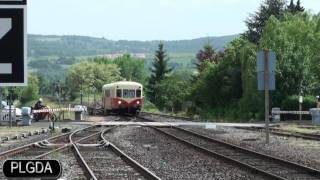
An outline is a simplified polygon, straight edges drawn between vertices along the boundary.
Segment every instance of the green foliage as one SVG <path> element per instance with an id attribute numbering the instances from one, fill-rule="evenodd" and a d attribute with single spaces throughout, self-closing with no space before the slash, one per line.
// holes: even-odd
<path id="1" fill-rule="evenodd" d="M 168 67 L 168 64 L 169 58 L 165 49 L 164 50 L 164 45 L 161 41 L 158 47 L 158 48 L 158 49 L 155 53 L 155 57 L 151 69 L 150 67 L 151 75 L 151 76 L 148 83 L 147 90 L 146 92 L 148 96 L 150 101 L 155 104 L 157 104 L 158 98 L 157 100 L 156 96 L 158 93 L 159 88 L 161 81 L 165 79 L 167 76 L 172 70 L 172 69 Z"/>
<path id="2" fill-rule="evenodd" d="M 305 8 L 301 6 L 300 0 L 297 1 L 296 6 L 293 1 L 294 0 L 291 0 L 289 6 L 288 5 L 286 11 L 290 13 L 294 14 L 302 12 L 304 12 Z"/>
<path id="3" fill-rule="evenodd" d="M 207 62 L 212 63 L 216 63 L 220 62 L 223 58 L 224 54 L 225 53 L 221 51 L 217 53 L 216 53 L 213 48 L 210 44 L 206 44 L 203 48 L 204 49 L 199 50 L 199 51 L 196 56 L 196 57 L 198 61 L 196 64 L 197 68 L 199 72 L 202 72 L 206 67 Z"/>
<path id="4" fill-rule="evenodd" d="M 299 109 L 299 96 L 297 95 L 293 95 L 288 97 L 282 101 L 281 108 L 283 110 L 291 110 L 295 111 Z M 307 111 L 308 111 L 312 108 L 315 108 L 316 106 L 316 100 L 315 96 L 311 96 L 309 95 L 304 97 L 303 96 L 302 110 Z"/>
<path id="5" fill-rule="evenodd" d="M 32 74 L 29 74 L 28 79 L 28 85 L 27 87 L 23 87 L 20 91 L 20 100 L 21 104 L 24 104 L 30 101 L 35 100 L 39 97 L 39 79 L 36 75 Z"/>
<path id="6" fill-rule="evenodd" d="M 83 90 L 90 91 L 94 91 L 101 92 L 101 89 L 103 85 L 109 83 L 121 80 L 122 79 L 120 71 L 116 64 L 101 64 L 96 62 L 88 61 L 84 61 L 82 62 L 72 66 L 68 72 L 67 75 L 66 80 L 68 84 L 70 97 L 73 99 L 77 96 L 81 89 Z"/>
<path id="7" fill-rule="evenodd" d="M 243 58 L 243 47 L 247 43 L 239 38 L 231 43 L 226 49 L 224 57 L 222 61 L 218 64 L 214 63 L 206 62 L 206 69 L 200 73 L 193 84 L 191 93 L 190 98 L 194 103 L 195 107 L 191 112 L 195 113 L 199 113 L 205 117 L 210 116 L 216 118 L 226 117 L 226 116 L 236 118 L 240 116 L 238 113 L 240 111 L 237 107 L 237 103 L 241 98 L 247 86 L 242 84 L 245 76 L 243 75 L 241 70 L 246 69 L 241 67 L 247 62 L 247 57 Z M 236 110 L 231 112 L 232 108 L 235 108 Z"/>
<path id="8" fill-rule="evenodd" d="M 290 13 L 283 16 L 281 20 L 273 16 L 270 17 L 265 26 L 258 46 L 243 39 L 237 39 L 233 41 L 226 47 L 224 59 L 218 64 L 209 64 L 206 70 L 200 73 L 193 87 L 191 95 L 196 106 L 194 112 L 198 112 L 205 117 L 210 117 L 222 119 L 236 119 L 245 120 L 262 118 L 264 113 L 264 102 L 263 93 L 257 90 L 256 63 L 256 52 L 261 49 L 274 50 L 277 55 L 276 84 L 276 90 L 271 92 L 271 107 L 280 107 L 287 110 L 298 110 L 298 101 L 297 96 L 301 91 L 305 94 L 309 94 L 314 95 L 305 97 L 304 105 L 305 111 L 314 106 L 314 96 L 320 92 L 320 83 L 319 75 L 320 60 L 319 55 L 320 47 L 319 43 L 320 39 L 319 24 L 320 15 L 311 15 L 307 13 L 299 13 L 295 15 Z"/>
<path id="9" fill-rule="evenodd" d="M 153 103 L 160 109 L 165 109 L 175 113 L 182 111 L 186 102 L 185 101 L 186 98 L 189 94 L 190 89 L 190 85 L 191 73 L 187 71 L 178 71 L 166 78 L 156 85 L 157 92 L 155 96 L 156 102 Z"/>
<path id="10" fill-rule="evenodd" d="M 65 72 L 64 68 L 60 65 L 54 60 L 46 59 L 42 59 L 38 60 L 29 62 L 29 65 L 32 69 L 34 71 L 40 76 L 47 80 L 52 81 L 60 80 L 64 78 Z"/>
<path id="11" fill-rule="evenodd" d="M 53 56 L 58 57 L 68 57 L 91 56 L 101 55 L 111 53 L 119 52 L 142 53 L 153 53 L 157 49 L 158 45 L 158 41 L 114 41 L 103 38 L 98 38 L 79 36 L 55 36 L 33 35 L 28 35 L 28 55 L 33 58 Z M 199 38 L 191 40 L 167 41 L 165 42 L 167 46 L 170 53 L 196 53 L 200 47 L 204 44 L 208 42 L 208 37 L 204 38 Z M 214 49 L 221 49 L 227 44 L 239 35 L 230 35 L 232 36 L 213 37 L 209 37 L 210 43 L 215 44 Z"/>
<path id="12" fill-rule="evenodd" d="M 261 5 L 259 9 L 255 14 L 251 14 L 249 18 L 245 21 L 248 28 L 248 31 L 244 33 L 244 35 L 249 41 L 253 43 L 258 44 L 259 41 L 263 31 L 263 29 L 270 16 L 274 16 L 280 20 L 283 16 L 285 12 L 286 1 L 284 0 L 265 0 Z"/>
<path id="13" fill-rule="evenodd" d="M 314 94 L 318 93 L 320 83 L 319 74 L 319 68 L 320 64 L 318 52 L 320 51 L 320 47 L 319 43 L 320 39 L 320 33 L 317 29 L 317 24 L 319 21 L 319 16 L 314 16 L 304 13 L 305 14 L 293 15 L 289 14 L 284 17 L 283 21 L 280 21 L 273 17 L 271 17 L 266 25 L 263 35 L 260 42 L 260 49 L 270 49 L 276 52 L 277 56 L 277 68 L 276 70 L 277 86 L 276 90 L 273 94 L 274 105 L 281 106 L 281 100 L 289 96 L 299 94 L 301 91 L 306 94 Z"/>
<path id="14" fill-rule="evenodd" d="M 121 75 L 124 78 L 131 81 L 134 81 L 142 83 L 146 80 L 146 73 L 145 62 L 143 59 L 139 59 L 130 57 L 130 55 L 125 55 L 123 56 L 118 58 L 114 60 L 114 63 L 117 64 L 120 69 Z"/>

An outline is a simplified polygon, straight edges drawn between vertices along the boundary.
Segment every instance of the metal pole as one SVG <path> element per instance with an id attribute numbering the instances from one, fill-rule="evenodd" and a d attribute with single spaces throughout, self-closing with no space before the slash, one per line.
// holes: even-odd
<path id="1" fill-rule="evenodd" d="M 61 107 L 61 91 L 60 82 L 58 82 L 58 96 L 59 110 Z M 59 120 L 61 120 L 61 111 L 59 114 Z"/>
<path id="2" fill-rule="evenodd" d="M 11 108 L 12 94 L 12 90 L 10 87 L 9 92 L 9 127 L 12 128 L 12 119 Z"/>
<path id="3" fill-rule="evenodd" d="M 302 119 L 302 111 L 301 113 L 302 109 L 302 104 L 303 103 L 299 102 L 299 120 L 301 123 Z"/>
<path id="4" fill-rule="evenodd" d="M 80 101 L 82 107 L 83 104 L 83 93 L 82 84 L 82 80 L 81 83 L 81 88 L 80 92 L 81 90 L 80 95 Z"/>
<path id="5" fill-rule="evenodd" d="M 264 65 L 265 69 L 264 70 L 264 78 L 265 96 L 265 122 L 266 138 L 266 142 L 268 145 L 269 141 L 269 75 L 268 58 L 268 51 L 265 50 L 264 53 L 265 58 Z"/>
<path id="6" fill-rule="evenodd" d="M 0 123 L 2 119 L 2 89 L 0 86 Z"/>

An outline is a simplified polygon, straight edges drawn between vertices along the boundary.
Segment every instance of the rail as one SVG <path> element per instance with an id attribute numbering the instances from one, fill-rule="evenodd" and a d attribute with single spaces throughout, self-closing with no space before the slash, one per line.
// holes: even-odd
<path id="1" fill-rule="evenodd" d="M 136 161 L 130 157 L 125 153 L 118 148 L 113 144 L 105 139 L 104 134 L 108 131 L 105 131 L 101 133 L 101 138 L 108 146 L 110 148 L 117 154 L 126 161 L 130 164 L 136 169 L 145 177 L 148 179 L 153 180 L 162 180 L 152 172 L 146 168 L 144 167 Z"/>
<path id="2" fill-rule="evenodd" d="M 205 148 L 202 144 L 198 145 L 195 143 L 190 142 L 170 133 L 164 131 L 159 128 L 151 127 L 152 128 L 172 138 L 192 147 L 208 154 L 213 155 L 226 160 L 233 163 L 240 165 L 249 169 L 255 172 L 273 179 L 288 179 L 280 175 L 275 172 L 271 172 L 267 170 L 264 170 L 261 166 L 253 165 L 240 158 L 234 158 L 233 156 L 229 156 L 226 152 L 229 150 L 234 151 L 240 153 L 245 156 L 253 158 L 254 156 L 258 162 L 259 165 L 263 160 L 267 162 L 271 162 L 274 164 L 279 165 L 279 167 L 287 167 L 287 169 L 294 169 L 298 172 L 302 174 L 316 178 L 320 178 L 320 171 L 309 167 L 292 162 L 284 160 L 271 156 L 247 149 L 234 145 L 206 136 L 200 134 L 195 132 L 180 128 L 176 127 L 170 128 L 180 132 L 184 133 L 184 139 L 186 135 L 195 137 L 206 141 L 215 144 L 214 148 L 215 147 L 221 148 L 226 147 L 227 149 L 219 151 Z M 234 157 L 240 156 L 238 154 Z"/>
<path id="3" fill-rule="evenodd" d="M 145 112 L 141 112 L 142 115 L 152 115 L 159 116 L 163 117 L 172 118 L 182 119 L 188 121 L 195 121 L 193 118 L 181 116 L 177 116 L 165 114 L 157 113 Z"/>

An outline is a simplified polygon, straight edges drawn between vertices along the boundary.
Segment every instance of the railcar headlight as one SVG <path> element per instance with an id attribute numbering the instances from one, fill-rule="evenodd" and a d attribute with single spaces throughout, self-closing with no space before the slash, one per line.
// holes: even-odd
<path id="1" fill-rule="evenodd" d="M 139 105 L 140 103 L 140 101 L 135 102 Z"/>
<path id="2" fill-rule="evenodd" d="M 118 101 L 118 104 L 121 105 L 123 103 L 120 101 Z"/>

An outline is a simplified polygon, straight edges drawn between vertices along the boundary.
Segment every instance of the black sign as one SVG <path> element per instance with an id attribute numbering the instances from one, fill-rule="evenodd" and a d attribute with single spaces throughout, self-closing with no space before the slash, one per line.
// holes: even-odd
<path id="1" fill-rule="evenodd" d="M 27 72 L 26 67 L 26 22 L 26 0 L 0 0 L 0 86 L 17 86 L 26 85 L 26 76 Z"/>
<path id="2" fill-rule="evenodd" d="M 8 178 L 37 178 L 54 179 L 58 179 L 61 175 L 61 170 L 62 172 L 61 166 L 59 162 L 55 160 L 6 160 L 3 165 L 3 171 L 4 175 Z"/>
<path id="3" fill-rule="evenodd" d="M 0 4 L 1 4 L 4 5 L 2 4 L 9 5 L 26 5 L 26 0 L 0 0 Z"/>

